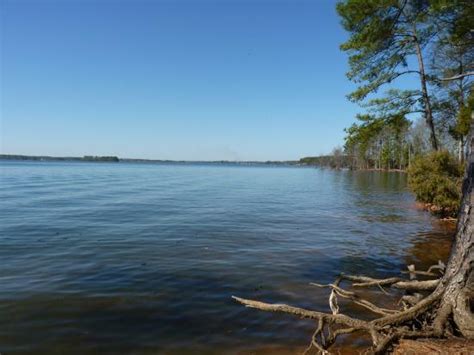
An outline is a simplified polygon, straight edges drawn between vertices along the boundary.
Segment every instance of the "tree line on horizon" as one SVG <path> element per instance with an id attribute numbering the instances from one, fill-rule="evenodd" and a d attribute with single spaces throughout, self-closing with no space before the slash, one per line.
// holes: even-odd
<path id="1" fill-rule="evenodd" d="M 466 142 L 474 106 L 473 78 L 474 74 L 474 2 L 470 0 L 348 0 L 337 3 L 337 10 L 344 28 L 349 34 L 349 38 L 340 48 L 349 55 L 348 78 L 359 86 L 347 98 L 360 105 L 363 111 L 356 116 L 357 122 L 345 129 L 346 135 L 343 149 L 337 147 L 329 156 L 303 158 L 300 163 L 359 169 L 407 169 L 415 157 L 435 151 L 445 150 L 456 156 L 461 163 L 464 159 Z M 405 77 L 415 77 L 412 87 L 408 87 Z"/>
<path id="2" fill-rule="evenodd" d="M 116 156 L 94 156 L 72 157 L 64 157 L 42 156 L 33 156 L 13 154 L 0 154 L 0 160 L 21 160 L 44 161 L 75 161 L 98 162 L 118 162 L 121 160 Z"/>

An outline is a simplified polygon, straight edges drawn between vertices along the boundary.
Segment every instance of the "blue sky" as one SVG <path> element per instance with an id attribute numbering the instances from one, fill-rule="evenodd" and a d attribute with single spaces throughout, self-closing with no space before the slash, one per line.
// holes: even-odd
<path id="1" fill-rule="evenodd" d="M 209 160 L 284 160 L 330 152 L 333 147 L 343 143 L 343 128 L 351 124 L 354 116 L 360 109 L 344 97 L 355 87 L 346 78 L 347 56 L 338 49 L 346 37 L 335 11 L 335 0 L 298 1 L 242 0 L 159 0 L 155 1 L 69 0 L 43 1 L 1 0 L 2 64 L 1 149 L 3 153 L 64 156 L 103 155 L 164 159 Z"/>

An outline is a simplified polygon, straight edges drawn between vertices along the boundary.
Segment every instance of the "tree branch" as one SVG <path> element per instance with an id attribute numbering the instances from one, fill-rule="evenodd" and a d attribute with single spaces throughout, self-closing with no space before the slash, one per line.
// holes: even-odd
<path id="1" fill-rule="evenodd" d="M 474 76 L 474 71 L 470 71 L 472 72 L 467 72 L 450 77 L 446 78 L 442 78 L 438 80 L 440 81 L 450 81 L 463 79 L 464 77 L 473 76 Z"/>

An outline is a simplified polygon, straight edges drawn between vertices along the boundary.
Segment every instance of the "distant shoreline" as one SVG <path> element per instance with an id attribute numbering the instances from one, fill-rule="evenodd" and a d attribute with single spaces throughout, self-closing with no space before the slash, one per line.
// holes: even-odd
<path id="1" fill-rule="evenodd" d="M 94 156 L 72 157 L 40 156 L 21 155 L 9 154 L 0 154 L 0 160 L 27 161 L 50 162 L 89 162 L 112 163 L 118 163 L 122 162 L 127 163 L 154 163 L 161 164 L 165 163 L 174 164 L 213 164 L 220 165 L 218 164 L 235 165 L 268 165 L 305 166 L 298 161 L 229 161 L 225 160 L 213 161 L 197 161 L 175 160 L 146 159 L 136 158 L 120 158 L 116 156 Z"/>
<path id="2" fill-rule="evenodd" d="M 194 164 L 219 165 L 246 166 L 280 166 L 303 167 L 309 168 L 312 167 L 323 168 L 333 170 L 377 171 L 382 172 L 391 172 L 406 173 L 406 170 L 394 169 L 377 169 L 373 168 L 357 169 L 351 169 L 343 164 L 339 167 L 332 166 L 323 160 L 330 156 L 325 156 L 305 158 L 299 160 L 289 161 L 230 161 L 226 160 L 210 161 L 175 160 L 155 159 L 131 158 L 120 158 L 116 156 L 94 156 L 72 157 L 42 156 L 19 155 L 11 154 L 0 154 L 0 161 L 25 161 L 48 162 L 83 162 L 106 163 L 132 163 L 157 164 L 196 165 Z"/>

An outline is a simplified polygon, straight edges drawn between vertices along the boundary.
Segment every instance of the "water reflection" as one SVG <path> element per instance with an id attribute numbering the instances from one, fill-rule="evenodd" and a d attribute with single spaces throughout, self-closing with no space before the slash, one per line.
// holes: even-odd
<path id="1" fill-rule="evenodd" d="M 420 269 L 426 269 L 430 266 L 436 264 L 440 261 L 446 262 L 448 260 L 450 248 L 453 241 L 456 227 L 455 223 L 451 221 L 434 221 L 433 226 L 433 230 L 428 232 L 422 232 L 418 234 L 411 247 L 409 252 L 406 257 L 406 264 L 415 264 Z"/>

